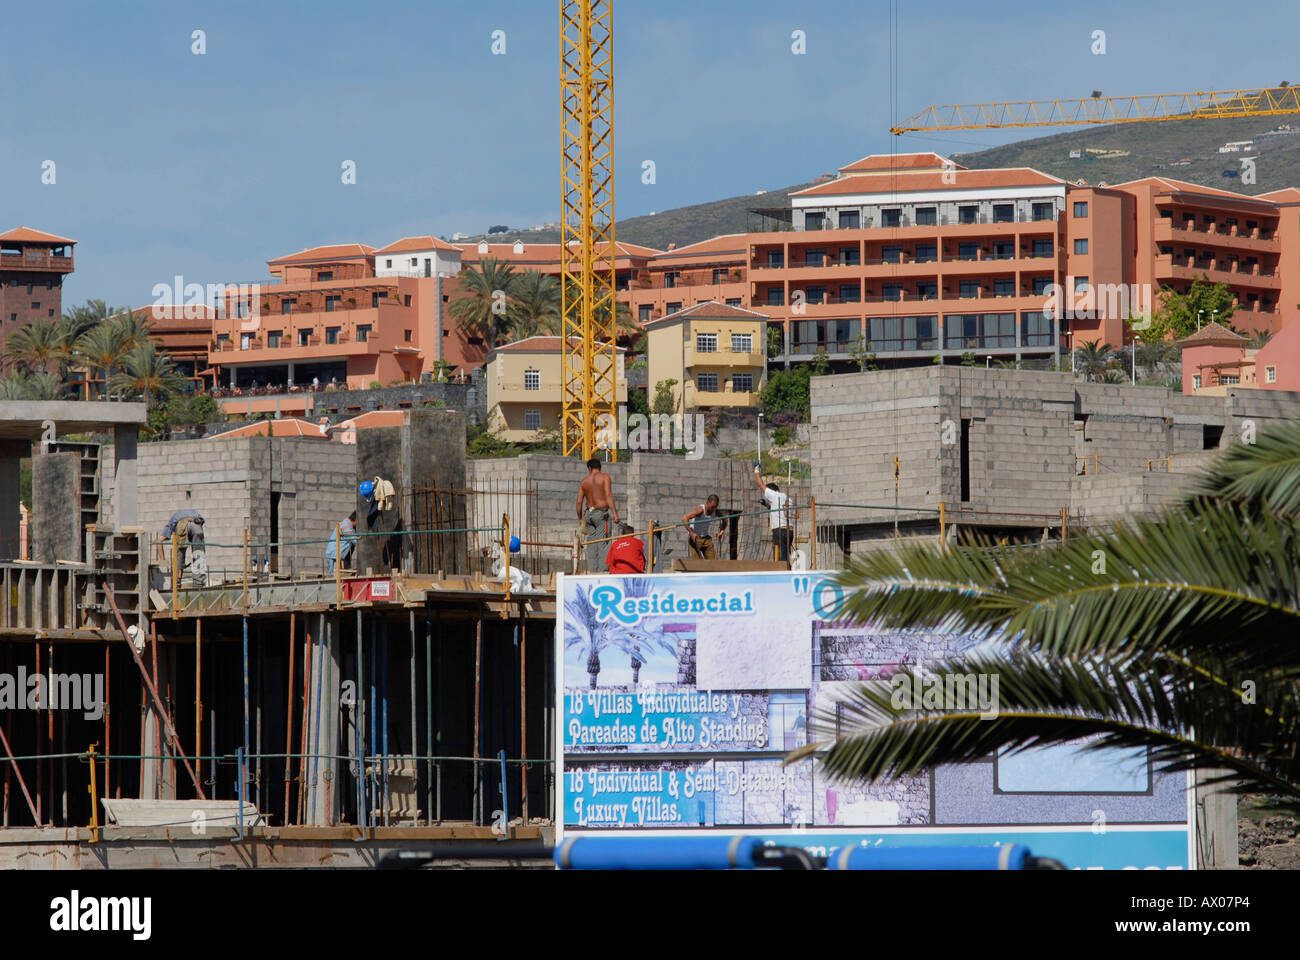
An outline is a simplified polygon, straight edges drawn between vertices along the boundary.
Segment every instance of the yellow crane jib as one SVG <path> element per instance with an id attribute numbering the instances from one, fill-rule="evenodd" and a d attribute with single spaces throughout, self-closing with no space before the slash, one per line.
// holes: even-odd
<path id="1" fill-rule="evenodd" d="M 1289 86 L 1264 88 L 1113 97 L 1101 96 L 1073 99 L 1054 99 L 929 106 L 889 130 L 896 135 L 916 131 L 973 130 L 977 129 L 1166 121 L 1180 119 L 1259 117 L 1300 113 L 1300 88 Z"/>

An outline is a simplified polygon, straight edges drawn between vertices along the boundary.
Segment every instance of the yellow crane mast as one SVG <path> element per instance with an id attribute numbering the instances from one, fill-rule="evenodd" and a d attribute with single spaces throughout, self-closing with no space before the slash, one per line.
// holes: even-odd
<path id="1" fill-rule="evenodd" d="M 1076 99 L 1057 99 L 928 106 L 889 131 L 897 135 L 917 131 L 951 131 L 999 128 L 1154 122 L 1181 119 L 1218 119 L 1300 114 L 1300 88 L 1288 86 L 1266 88 L 1114 97 L 1099 96 Z"/>
<path id="2" fill-rule="evenodd" d="M 596 455 L 598 430 L 616 418 L 615 301 L 614 145 L 612 0 L 560 0 L 560 39 L 562 107 L 562 203 L 561 238 L 562 348 L 562 452 L 567 456 L 579 450 L 585 460 Z M 616 459 L 617 445 L 609 443 L 610 459 Z"/>

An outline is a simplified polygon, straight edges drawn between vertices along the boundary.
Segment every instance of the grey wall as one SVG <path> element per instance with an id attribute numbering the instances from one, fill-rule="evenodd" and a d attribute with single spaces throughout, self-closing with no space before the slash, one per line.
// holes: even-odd
<path id="1" fill-rule="evenodd" d="M 52 564 L 59 560 L 77 562 L 82 556 L 81 504 L 81 457 L 77 452 L 35 454 L 32 458 L 32 523 L 30 533 L 30 558 L 39 563 Z"/>

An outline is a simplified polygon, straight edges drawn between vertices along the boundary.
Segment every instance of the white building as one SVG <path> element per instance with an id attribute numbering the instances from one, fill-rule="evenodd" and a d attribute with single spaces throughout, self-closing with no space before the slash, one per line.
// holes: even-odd
<path id="1" fill-rule="evenodd" d="M 380 277 L 454 277 L 461 271 L 461 250 L 453 245 L 433 236 L 416 236 L 403 238 L 375 252 L 375 276 Z"/>

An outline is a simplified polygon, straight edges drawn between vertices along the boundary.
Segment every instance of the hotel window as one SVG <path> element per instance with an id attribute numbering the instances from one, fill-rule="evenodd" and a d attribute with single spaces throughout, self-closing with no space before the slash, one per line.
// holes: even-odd
<path id="1" fill-rule="evenodd" d="M 1219 378 L 1220 385 L 1238 385 L 1240 381 L 1239 375 L 1235 374 L 1221 374 Z"/>
<path id="2" fill-rule="evenodd" d="M 1276 382 L 1276 366 L 1268 366 L 1265 368 L 1266 376 L 1266 383 L 1272 383 Z"/>
<path id="3" fill-rule="evenodd" d="M 696 338 L 696 352 L 701 353 L 716 353 L 718 350 L 718 335 L 715 333 L 697 333 Z"/>
<path id="4" fill-rule="evenodd" d="M 1046 295 L 1048 287 L 1052 284 L 1052 277 L 1034 277 L 1031 282 L 1031 287 L 1033 295 Z"/>
<path id="5" fill-rule="evenodd" d="M 1076 277 L 1074 281 L 1074 293 L 1086 293 L 1089 289 L 1088 277 Z"/>
<path id="6" fill-rule="evenodd" d="M 410 267 L 418 267 L 418 257 L 410 257 Z"/>
<path id="7" fill-rule="evenodd" d="M 728 298 L 725 302 L 727 306 L 740 307 L 742 303 L 741 298 Z"/>
<path id="8" fill-rule="evenodd" d="M 310 345 L 310 340 L 312 333 L 312 329 L 298 329 L 298 345 L 301 347 L 306 347 Z"/>
<path id="9" fill-rule="evenodd" d="M 26 286 L 26 291 L 28 295 L 31 295 L 33 291 L 33 284 L 29 282 Z"/>
<path id="10" fill-rule="evenodd" d="M 282 299 L 281 306 L 281 311 L 282 315 L 287 315 L 291 313 L 292 307 L 296 302 L 296 300 L 291 298 Z"/>
<path id="11" fill-rule="evenodd" d="M 378 308 L 380 304 L 381 297 L 382 295 L 378 292 L 372 292 L 372 308 Z"/>
<path id="12" fill-rule="evenodd" d="M 1054 204 L 1048 203 L 1034 203 L 1032 206 L 1032 217 L 1034 221 L 1045 221 L 1054 219 Z"/>
<path id="13" fill-rule="evenodd" d="M 767 252 L 767 266 L 770 268 L 779 268 L 784 266 L 784 251 L 776 250 Z"/>
<path id="14" fill-rule="evenodd" d="M 616 275 L 615 284 L 615 289 L 619 291 L 625 291 L 630 289 L 630 276 L 626 273 L 622 274 Z"/>
<path id="15" fill-rule="evenodd" d="M 649 305 L 640 305 L 638 308 L 638 318 L 641 323 L 646 323 L 651 319 L 652 311 L 652 307 Z"/>
<path id="16" fill-rule="evenodd" d="M 407 328 L 404 332 L 404 342 L 412 342 L 413 338 L 413 331 Z"/>
<path id="17" fill-rule="evenodd" d="M 916 291 L 918 296 L 922 299 L 932 299 L 937 298 L 938 289 L 936 281 L 919 281 L 916 285 Z"/>
<path id="18" fill-rule="evenodd" d="M 806 251 L 805 256 L 805 262 L 807 266 L 814 266 L 819 267 L 823 265 L 826 252 L 824 248 L 814 248 Z"/>
<path id="19" fill-rule="evenodd" d="M 524 429 L 532 431 L 540 430 L 541 426 L 541 414 L 540 409 L 532 408 L 525 409 L 524 420 Z"/>
<path id="20" fill-rule="evenodd" d="M 731 336 L 731 351 L 737 353 L 748 353 L 752 352 L 753 346 L 753 339 L 752 334 L 737 334 L 733 333 Z"/>
<path id="21" fill-rule="evenodd" d="M 838 214 L 838 225 L 840 229 L 858 229 L 860 225 L 860 211 L 840 211 Z"/>
<path id="22" fill-rule="evenodd" d="M 779 306 L 784 304 L 784 294 L 782 289 L 778 287 L 771 287 L 767 289 L 766 298 L 766 305 L 771 306 Z"/>
<path id="23" fill-rule="evenodd" d="M 937 225 L 937 211 L 935 207 L 920 207 L 915 210 L 916 226 L 933 226 Z"/>
<path id="24" fill-rule="evenodd" d="M 891 208 L 882 210 L 882 227 L 899 227 L 901 224 L 901 208 Z"/>
<path id="25" fill-rule="evenodd" d="M 527 391 L 540 391 L 540 371 L 535 369 L 529 369 L 524 371 L 524 389 Z"/>
<path id="26" fill-rule="evenodd" d="M 229 334 L 217 334 L 216 341 L 217 349 L 219 350 L 223 349 L 226 343 L 229 342 Z M 16 319 L 16 314 L 14 314 L 12 318 Z"/>
<path id="27" fill-rule="evenodd" d="M 34 301 L 30 303 L 33 310 L 39 310 L 41 305 L 40 302 Z"/>
<path id="28" fill-rule="evenodd" d="M 1014 296 L 1015 291 L 1014 278 L 995 278 L 994 283 L 994 296 L 1005 297 Z"/>
<path id="29" fill-rule="evenodd" d="M 823 212 L 810 212 L 805 214 L 805 230 L 823 230 L 825 217 Z"/>
<path id="30" fill-rule="evenodd" d="M 959 283 L 959 296 L 962 298 L 975 298 L 979 296 L 980 284 L 978 280 L 961 280 Z"/>
<path id="31" fill-rule="evenodd" d="M 934 262 L 937 258 L 937 244 L 917 244 L 915 248 L 915 262 Z"/>
<path id="32" fill-rule="evenodd" d="M 404 306 L 409 307 L 411 306 L 412 299 L 411 295 L 404 295 Z"/>
<path id="33" fill-rule="evenodd" d="M 391 258 L 387 258 L 389 259 L 386 259 L 386 268 L 392 268 L 393 264 L 393 260 Z"/>
<path id="34" fill-rule="evenodd" d="M 753 391 L 753 374 L 733 374 L 731 378 L 733 392 L 738 393 L 748 393 Z"/>
<path id="35" fill-rule="evenodd" d="M 340 327 L 334 326 L 327 326 L 325 329 L 325 344 L 339 344 L 339 339 Z"/>
<path id="36" fill-rule="evenodd" d="M 965 205 L 958 208 L 958 219 L 960 224 L 974 224 L 978 222 L 978 205 Z"/>
<path id="37" fill-rule="evenodd" d="M 252 343 L 252 333 L 242 333 L 240 337 L 240 350 L 247 350 L 251 349 Z"/>
<path id="38" fill-rule="evenodd" d="M 902 246 L 891 245 L 882 247 L 882 262 L 887 263 L 901 263 L 903 249 Z"/>
<path id="39" fill-rule="evenodd" d="M 993 221 L 996 223 L 1014 222 L 1014 215 L 1015 209 L 1013 204 L 993 204 Z"/>
<path id="40" fill-rule="evenodd" d="M 1088 240 L 1085 238 L 1079 238 L 1074 240 L 1074 254 L 1085 255 L 1088 253 Z"/>
<path id="41" fill-rule="evenodd" d="M 858 265 L 860 262 L 860 252 L 857 246 L 852 247 L 842 247 L 839 251 L 839 261 L 840 265 Z"/>
<path id="42" fill-rule="evenodd" d="M 678 279 L 680 275 L 678 272 L 666 272 L 664 275 L 664 288 L 675 288 Z"/>
<path id="43" fill-rule="evenodd" d="M 1037 238 L 1032 241 L 1031 249 L 1033 257 L 1050 257 L 1052 254 L 1052 240 L 1048 238 Z"/>
<path id="44" fill-rule="evenodd" d="M 675 302 L 670 302 L 665 305 L 666 314 L 676 313 L 682 309 L 682 303 L 679 301 Z"/>
<path id="45" fill-rule="evenodd" d="M 341 299 L 341 295 L 327 295 L 325 299 L 325 312 L 334 312 Z"/>
<path id="46" fill-rule="evenodd" d="M 994 259 L 1013 259 L 1015 256 L 1015 245 L 1014 241 L 995 241 L 993 244 L 993 255 Z"/>
<path id="47" fill-rule="evenodd" d="M 1088 206 L 1087 202 L 1075 202 L 1073 205 L 1073 214 L 1075 218 L 1086 218 L 1088 215 Z"/>
<path id="48" fill-rule="evenodd" d="M 279 348 L 281 344 L 282 332 L 281 330 L 272 330 L 267 332 L 267 343 L 269 348 L 274 349 Z"/>
<path id="49" fill-rule="evenodd" d="M 903 288 L 901 283 L 884 283 L 882 286 L 882 300 L 887 301 L 900 301 L 902 298 Z"/>
<path id="50" fill-rule="evenodd" d="M 839 299 L 840 303 L 856 303 L 861 301 L 861 289 L 860 284 L 841 284 L 838 289 Z"/>
<path id="51" fill-rule="evenodd" d="M 361 343 L 368 342 L 369 338 L 369 334 L 372 329 L 370 325 L 358 325 L 356 328 L 356 342 Z"/>
<path id="52" fill-rule="evenodd" d="M 1052 317 L 1044 312 L 1038 311 L 1031 313 L 1022 314 L 1022 338 L 1024 346 L 1052 346 Z"/>
<path id="53" fill-rule="evenodd" d="M 718 386 L 719 382 L 717 373 L 698 373 L 696 380 L 697 390 L 701 392 L 718 392 Z"/>
<path id="54" fill-rule="evenodd" d="M 714 268 L 712 271 L 712 279 L 714 286 L 728 281 L 729 277 L 729 270 L 725 268 Z"/>
<path id="55" fill-rule="evenodd" d="M 317 281 L 332 281 L 334 277 L 333 271 L 319 271 L 317 277 Z"/>
<path id="56" fill-rule="evenodd" d="M 958 260 L 977 260 L 979 244 L 974 242 L 964 242 L 959 244 L 958 249 Z"/>
<path id="57" fill-rule="evenodd" d="M 1201 375 L 1195 374 L 1193 377 L 1193 388 L 1199 390 L 1201 387 Z"/>
<path id="58" fill-rule="evenodd" d="M 825 303 L 826 287 L 822 285 L 809 285 L 805 291 L 807 304 L 820 304 Z"/>

